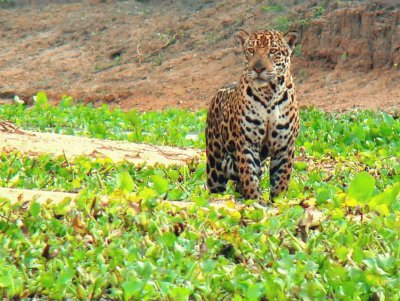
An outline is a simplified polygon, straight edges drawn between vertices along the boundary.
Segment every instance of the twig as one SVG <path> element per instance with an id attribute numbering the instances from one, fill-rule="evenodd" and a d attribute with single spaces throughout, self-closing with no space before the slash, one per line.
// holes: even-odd
<path id="1" fill-rule="evenodd" d="M 136 49 L 138 56 L 139 60 L 138 63 L 141 64 L 141 59 L 142 55 L 139 49 L 140 47 L 140 42 L 139 42 Z"/>
<path id="2" fill-rule="evenodd" d="M 12 123 L 8 121 L 0 121 L 0 133 L 1 131 L 5 132 L 21 134 L 25 134 L 24 132 L 19 129 L 18 128 L 17 126 Z"/>
<path id="3" fill-rule="evenodd" d="M 139 62 L 139 65 L 142 61 L 141 57 L 145 56 L 140 52 L 139 47 L 140 49 L 140 42 L 139 42 L 136 49 L 137 54 L 134 55 L 122 61 L 117 64 L 111 64 L 94 72 L 95 74 L 112 68 L 118 66 L 120 66 L 129 62 L 134 59 L 139 58 L 138 64 Z M 158 49 L 155 50 L 148 53 L 147 56 L 150 57 L 156 54 L 165 49 L 176 42 L 176 38 L 177 34 L 176 34 L 170 38 L 165 44 Z"/>
<path id="4" fill-rule="evenodd" d="M 176 38 L 177 34 L 174 34 L 171 38 L 167 40 L 167 41 L 158 51 L 164 50 L 165 49 L 176 42 Z"/>
<path id="5" fill-rule="evenodd" d="M 353 266 L 361 270 L 361 268 L 354 262 L 352 258 L 353 252 L 354 251 L 351 247 L 346 257 L 349 263 Z"/>
<path id="6" fill-rule="evenodd" d="M 6 180 L 6 184 L 10 184 L 9 183 L 11 177 L 11 174 L 13 170 L 12 169 L 14 163 L 17 158 L 17 154 L 16 153 L 12 160 L 9 166 L 9 168 Z"/>
<path id="7" fill-rule="evenodd" d="M 139 42 L 136 48 L 136 52 L 138 53 L 126 59 L 125 60 L 118 63 L 117 64 L 113 63 L 107 66 L 95 71 L 95 73 L 99 73 L 101 72 L 112 68 L 118 66 L 125 64 L 130 61 L 136 58 L 141 57 L 143 56 L 139 49 L 141 44 L 140 42 Z M 141 60 L 139 60 L 139 65 L 141 62 Z"/>
<path id="8" fill-rule="evenodd" d="M 306 250 L 307 246 L 304 242 L 298 239 L 289 231 L 288 230 L 284 230 L 285 233 L 289 235 L 293 242 L 294 246 L 295 247 L 297 251 L 302 251 Z"/>

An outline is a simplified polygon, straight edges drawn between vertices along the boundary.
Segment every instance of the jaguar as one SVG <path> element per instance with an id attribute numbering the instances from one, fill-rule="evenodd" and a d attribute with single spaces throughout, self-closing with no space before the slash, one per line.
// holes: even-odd
<path id="1" fill-rule="evenodd" d="M 235 190 L 239 192 L 247 199 L 254 199 L 265 205 L 259 184 L 262 174 L 262 168 L 269 158 L 270 192 L 270 202 L 287 190 L 291 176 L 294 159 L 295 142 L 299 132 L 299 114 L 295 88 L 291 72 L 291 57 L 294 51 L 298 36 L 297 32 L 291 31 L 285 34 L 274 30 L 261 30 L 250 33 L 244 30 L 239 30 L 234 37 L 244 54 L 244 69 L 239 82 L 228 85 L 218 90 L 215 96 L 211 100 L 207 116 L 206 127 L 206 157 L 207 187 L 211 193 L 220 193 L 225 192 L 228 180 L 236 182 Z"/>

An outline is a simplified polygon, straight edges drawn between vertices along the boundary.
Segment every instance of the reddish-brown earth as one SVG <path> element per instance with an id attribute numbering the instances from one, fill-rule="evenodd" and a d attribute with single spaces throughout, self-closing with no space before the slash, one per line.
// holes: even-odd
<path id="1" fill-rule="evenodd" d="M 66 95 L 96 103 L 106 102 L 128 108 L 136 108 L 141 110 L 162 109 L 170 106 L 194 109 L 206 107 L 214 91 L 222 85 L 238 79 L 243 68 L 241 54 L 232 37 L 239 28 L 250 30 L 273 27 L 284 28 L 288 20 L 293 21 L 293 27 L 301 33 L 300 51 L 293 59 L 293 72 L 296 78 L 300 104 L 317 106 L 329 110 L 343 110 L 355 107 L 389 110 L 400 106 L 400 1 L 315 1 L 205 0 L 193 1 L 189 0 L 109 1 L 99 0 L 77 1 L 55 1 L 15 0 L 15 7 L 0 9 L 0 99 L 4 101 L 17 95 L 27 101 L 37 92 L 43 90 L 55 101 Z"/>

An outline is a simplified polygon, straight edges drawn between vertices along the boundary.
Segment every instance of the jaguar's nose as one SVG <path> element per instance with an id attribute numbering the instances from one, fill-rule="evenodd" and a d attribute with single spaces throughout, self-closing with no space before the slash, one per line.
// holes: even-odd
<path id="1" fill-rule="evenodd" d="M 265 70 L 267 69 L 264 67 L 254 66 L 253 69 L 257 74 L 259 74 Z"/>

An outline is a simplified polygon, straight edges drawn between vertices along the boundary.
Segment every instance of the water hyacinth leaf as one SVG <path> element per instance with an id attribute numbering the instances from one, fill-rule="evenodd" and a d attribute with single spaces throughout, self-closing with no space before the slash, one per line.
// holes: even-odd
<path id="1" fill-rule="evenodd" d="M 372 198 L 368 205 L 371 209 L 376 210 L 382 213 L 383 213 L 383 210 L 386 214 L 384 215 L 388 215 L 389 209 L 392 204 L 397 198 L 400 192 L 400 183 L 397 183 L 393 185 L 388 187 L 381 193 L 377 195 Z"/>
<path id="2" fill-rule="evenodd" d="M 211 259 L 209 260 L 205 260 L 201 265 L 202 268 L 204 272 L 211 272 L 215 267 L 217 263 L 217 261 L 215 260 L 211 260 Z"/>
<path id="3" fill-rule="evenodd" d="M 205 156 L 180 167 L 137 165 L 126 162 L 114 162 L 106 158 L 81 157 L 68 159 L 46 155 L 34 157 L 14 152 L 0 152 L 0 186 L 11 184 L 15 187 L 78 193 L 78 199 L 67 199 L 58 205 L 51 203 L 32 205 L 36 201 L 15 205 L 0 196 L 0 296 L 6 299 L 42 298 L 46 299 L 169 300 L 325 300 L 327 295 L 334 300 L 350 299 L 365 300 L 399 300 L 398 253 L 398 231 L 400 163 L 400 142 L 393 138 L 400 133 L 400 118 L 387 116 L 379 112 L 355 111 L 343 114 L 323 112 L 315 109 L 301 110 L 302 127 L 296 152 L 298 162 L 292 175 L 289 193 L 261 210 L 254 202 L 246 203 L 230 182 L 225 193 L 211 195 L 206 188 Z M 204 153 L 204 127 L 207 113 L 176 110 L 157 112 L 134 112 L 130 118 L 123 110 L 77 104 L 70 101 L 60 106 L 39 107 L 0 105 L 0 119 L 10 120 L 22 127 L 95 137 L 89 130 L 97 123 L 107 126 L 106 139 L 141 139 L 149 143 L 197 147 Z M 264 168 L 261 183 L 262 192 L 268 200 L 269 188 L 268 168 Z M 185 139 L 188 133 L 198 133 L 199 141 Z M 180 200 L 185 208 L 161 200 Z M 361 178 L 356 172 L 366 170 L 375 177 L 375 181 L 366 173 Z M 346 202 L 354 208 L 342 206 Z"/>
<path id="4" fill-rule="evenodd" d="M 135 269 L 139 275 L 140 274 L 142 278 L 149 278 L 154 270 L 155 267 L 150 263 L 147 260 L 146 262 L 138 261 L 136 265 Z"/>
<path id="5" fill-rule="evenodd" d="M 255 300 L 253 301 L 259 300 L 263 293 L 263 289 L 264 290 L 261 284 L 259 283 L 255 283 L 257 284 L 250 284 L 246 290 L 246 291 L 245 295 L 247 300 Z"/>
<path id="6" fill-rule="evenodd" d="M 169 181 L 164 178 L 158 175 L 155 175 L 151 177 L 155 189 L 158 194 L 163 194 L 167 192 L 169 188 Z"/>
<path id="7" fill-rule="evenodd" d="M 47 272 L 40 277 L 40 281 L 43 286 L 48 289 L 52 287 L 53 286 L 55 282 L 55 278 L 53 273 L 49 272 Z"/>
<path id="8" fill-rule="evenodd" d="M 356 174 L 353 179 L 349 186 L 348 195 L 349 198 L 352 198 L 359 202 L 364 203 L 369 200 L 370 200 L 373 194 L 375 187 L 375 179 L 369 173 L 365 172 L 361 172 L 357 174 Z"/>
<path id="9" fill-rule="evenodd" d="M 15 272 L 15 267 L 9 269 L 12 270 L 7 273 L 3 273 L 2 272 L 3 276 L 0 276 L 0 292 L 4 290 L 1 290 L 4 288 L 9 296 L 12 297 L 17 296 L 22 290 L 22 278 L 21 280 L 19 276 L 20 275 Z"/>
<path id="10" fill-rule="evenodd" d="M 150 200 L 156 196 L 156 192 L 152 189 L 147 187 L 139 191 L 138 196 L 144 200 L 145 201 Z"/>
<path id="11" fill-rule="evenodd" d="M 183 287 L 175 287 L 170 291 L 170 295 L 172 299 L 172 300 L 183 301 L 189 300 L 189 297 L 191 293 L 191 291 L 189 288 Z"/>
<path id="12" fill-rule="evenodd" d="M 176 239 L 176 237 L 174 233 L 170 232 L 165 232 L 165 233 L 161 235 L 158 239 L 158 242 L 164 245 L 168 248 L 170 249 L 174 246 Z"/>
<path id="13" fill-rule="evenodd" d="M 33 202 L 30 207 L 29 210 L 30 214 L 34 217 L 37 217 L 40 213 L 41 209 L 41 205 L 37 202 Z"/>
<path id="14" fill-rule="evenodd" d="M 183 193 L 183 191 L 179 189 L 172 189 L 172 190 L 168 192 L 168 199 L 174 201 L 176 201 L 181 200 Z"/>
<path id="15" fill-rule="evenodd" d="M 305 162 L 299 161 L 295 161 L 294 165 L 295 169 L 300 170 L 298 171 L 303 171 L 307 169 L 307 163 Z"/>
<path id="16" fill-rule="evenodd" d="M 76 290 L 77 297 L 80 299 L 87 299 L 88 297 L 87 298 L 87 293 L 84 287 L 80 284 L 78 284 Z"/>
<path id="17" fill-rule="evenodd" d="M 352 127 L 352 134 L 356 137 L 361 141 L 365 141 L 366 137 L 366 133 L 364 129 L 361 125 L 357 124 L 354 124 Z"/>
<path id="18" fill-rule="evenodd" d="M 126 192 L 131 192 L 134 188 L 134 183 L 132 178 L 129 172 L 124 172 L 117 174 L 116 180 L 118 188 Z"/>
<path id="19" fill-rule="evenodd" d="M 47 108 L 49 106 L 48 101 L 48 100 L 47 96 L 45 92 L 38 92 L 34 98 L 35 104 L 35 105 L 43 109 Z"/>
<path id="20" fill-rule="evenodd" d="M 8 275 L 6 276 L 1 276 L 0 279 L 0 288 L 4 288 L 11 287 L 12 285 L 12 278 Z"/>
<path id="21" fill-rule="evenodd" d="M 138 111 L 134 110 L 132 110 L 126 113 L 126 120 L 128 120 L 130 122 L 132 126 L 135 126 L 140 124 L 140 117 Z"/>
<path id="22" fill-rule="evenodd" d="M 137 297 L 134 299 L 136 299 L 141 295 L 140 291 L 141 292 L 144 285 L 141 280 L 136 279 L 132 279 L 128 281 L 123 283 L 122 286 L 124 293 L 124 300 L 132 300 L 133 297 Z"/>
<path id="23" fill-rule="evenodd" d="M 89 129 L 92 135 L 97 138 L 106 138 L 107 134 L 107 128 L 105 125 L 101 124 L 94 124 L 89 127 Z"/>
<path id="24" fill-rule="evenodd" d="M 73 278 L 74 274 L 72 268 L 67 268 L 61 272 L 59 276 L 56 280 L 56 284 L 57 290 L 61 292 L 64 290 L 66 290 L 67 287 L 71 282 Z"/>
<path id="25" fill-rule="evenodd" d="M 174 169 L 170 170 L 168 173 L 168 177 L 169 177 L 171 181 L 176 181 L 178 180 L 180 175 L 178 170 Z"/>

